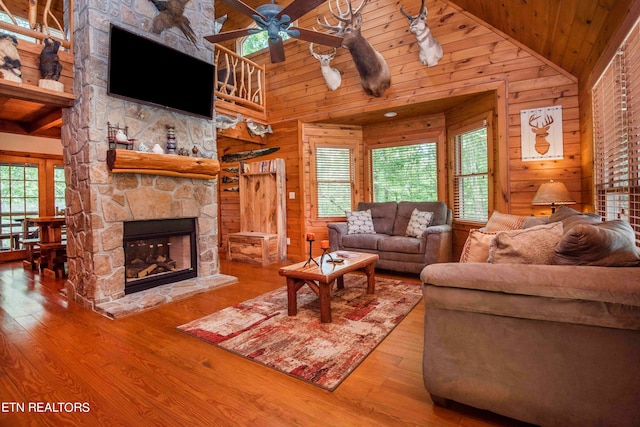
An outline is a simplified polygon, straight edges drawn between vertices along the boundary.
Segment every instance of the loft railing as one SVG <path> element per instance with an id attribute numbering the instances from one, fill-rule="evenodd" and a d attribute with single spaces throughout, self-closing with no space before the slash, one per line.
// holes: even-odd
<path id="1" fill-rule="evenodd" d="M 216 109 L 226 112 L 235 113 L 244 113 L 250 116 L 257 116 L 264 119 L 266 110 L 265 89 L 265 71 L 264 66 L 255 63 L 216 43 L 214 57 L 214 63 L 217 75 L 217 80 L 214 92 L 216 99 Z"/>
<path id="2" fill-rule="evenodd" d="M 0 2 L 0 30 L 15 34 L 20 39 L 38 44 L 48 37 L 60 41 L 62 49 L 72 52 L 72 39 L 70 35 L 73 34 L 73 16 L 69 11 L 73 11 L 73 0 L 67 0 L 67 18 L 65 22 L 64 4 L 63 0 L 55 0 L 44 2 L 29 1 L 25 2 L 8 1 Z M 28 3 L 26 9 L 24 3 Z"/>

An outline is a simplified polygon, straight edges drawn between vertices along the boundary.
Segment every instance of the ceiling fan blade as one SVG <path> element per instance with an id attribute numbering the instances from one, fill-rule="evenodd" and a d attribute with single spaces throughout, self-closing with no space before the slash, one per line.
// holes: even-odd
<path id="1" fill-rule="evenodd" d="M 251 7 L 240 0 L 217 0 L 229 6 L 250 17 L 257 15 L 264 19 L 264 16 Z"/>
<path id="2" fill-rule="evenodd" d="M 297 27 L 290 27 L 290 30 L 296 30 L 301 34 L 295 38 L 297 38 L 306 41 L 320 44 L 332 47 L 339 47 L 342 43 L 343 38 L 338 36 L 333 35 L 319 32 Z"/>
<path id="3" fill-rule="evenodd" d="M 285 56 L 283 43 L 281 39 L 275 42 L 269 39 L 269 45 L 271 61 L 273 63 L 277 63 L 285 61 Z"/>
<path id="4" fill-rule="evenodd" d="M 246 29 L 233 30 L 203 37 L 207 40 L 212 43 L 217 43 L 236 38 L 245 36 L 249 34 L 249 28 L 244 28 Z"/>
<path id="5" fill-rule="evenodd" d="M 279 19 L 282 15 L 287 14 L 290 18 L 290 22 L 294 21 L 308 12 L 325 2 L 327 0 L 294 0 L 293 2 L 286 6 L 283 10 L 278 13 L 277 18 Z"/>

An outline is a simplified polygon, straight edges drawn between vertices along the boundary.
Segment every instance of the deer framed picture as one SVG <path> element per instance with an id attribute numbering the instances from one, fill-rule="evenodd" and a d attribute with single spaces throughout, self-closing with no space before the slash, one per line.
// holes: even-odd
<path id="1" fill-rule="evenodd" d="M 545 108 L 521 110 L 521 139 L 522 161 L 545 160 L 555 160 L 563 158 L 562 106 L 554 106 Z"/>

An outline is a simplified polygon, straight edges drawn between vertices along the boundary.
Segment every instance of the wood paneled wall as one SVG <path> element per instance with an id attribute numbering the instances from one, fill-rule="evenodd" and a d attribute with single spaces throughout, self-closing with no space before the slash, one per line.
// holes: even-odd
<path id="1" fill-rule="evenodd" d="M 429 11 L 427 20 L 433 34 L 443 46 L 444 56 L 437 66 L 427 68 L 418 61 L 418 47 L 396 0 L 379 0 L 370 2 L 363 10 L 362 33 L 388 62 L 392 77 L 391 87 L 379 98 L 367 96 L 363 91 L 350 54 L 341 48 L 331 65 L 343 73 L 341 87 L 333 92 L 326 88 L 318 63 L 308 52 L 308 43 L 297 40 L 285 41 L 286 62 L 269 65 L 268 54 L 260 54 L 250 59 L 266 64 L 268 119 L 274 129 L 274 135 L 269 135 L 267 146 L 281 146 L 278 158 L 287 152 L 287 187 L 299 194 L 301 177 L 293 174 L 304 172 L 304 166 L 299 163 L 302 158 L 298 142 L 300 133 L 298 123 L 343 121 L 353 115 L 416 104 L 437 103 L 441 100 L 461 95 L 477 95 L 481 97 L 490 92 L 495 100 L 495 144 L 498 162 L 494 175 L 498 192 L 495 205 L 502 211 L 526 215 L 549 214 L 549 209 L 531 207 L 530 203 L 539 185 L 551 178 L 565 183 L 578 203 L 574 208 L 582 209 L 581 186 L 581 154 L 577 79 L 479 20 L 442 1 L 428 0 L 424 3 Z M 521 161 L 520 110 L 550 106 L 562 105 L 564 148 L 563 160 L 525 162 Z M 304 257 L 302 237 L 309 220 L 310 207 L 298 199 L 288 201 L 289 258 Z M 298 26 L 309 28 L 315 26 L 316 13 L 311 13 L 299 20 Z M 364 135 L 375 140 L 374 133 L 386 130 L 366 123 L 363 127 Z M 405 11 L 416 14 L 420 3 L 410 4 L 405 1 Z M 403 123 L 397 121 L 395 132 L 400 138 L 406 130 Z M 228 150 L 233 145 L 219 139 L 219 149 Z M 318 14 L 327 14 L 326 4 L 318 8 Z M 241 151 L 247 147 L 233 146 L 233 151 Z M 223 229 L 228 220 L 221 216 Z M 456 120 L 451 112 L 446 120 Z"/>

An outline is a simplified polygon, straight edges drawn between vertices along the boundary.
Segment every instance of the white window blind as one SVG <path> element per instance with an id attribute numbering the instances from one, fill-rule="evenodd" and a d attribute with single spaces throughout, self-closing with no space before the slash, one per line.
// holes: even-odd
<path id="1" fill-rule="evenodd" d="M 607 220 L 622 219 L 628 221 L 636 232 L 636 244 L 640 243 L 640 176 L 639 172 L 640 162 L 640 31 L 637 23 L 593 88 L 592 97 L 594 145 L 594 179 L 595 183 L 594 202 L 596 211 Z"/>
<path id="2" fill-rule="evenodd" d="M 488 218 L 488 208 L 489 198 L 487 138 L 486 125 L 454 136 L 454 218 L 463 221 L 486 222 Z"/>
<path id="3" fill-rule="evenodd" d="M 353 156 L 353 150 L 349 148 L 338 148 L 316 147 L 316 155 L 315 159 L 317 190 L 317 197 L 318 217 L 327 217 L 344 216 L 346 211 L 350 211 L 352 207 L 352 189 L 354 185 Z"/>
<path id="4" fill-rule="evenodd" d="M 437 147 L 435 142 L 419 144 L 372 149 L 372 166 L 373 198 L 374 202 L 401 201 L 433 201 L 438 200 L 437 166 Z"/>

